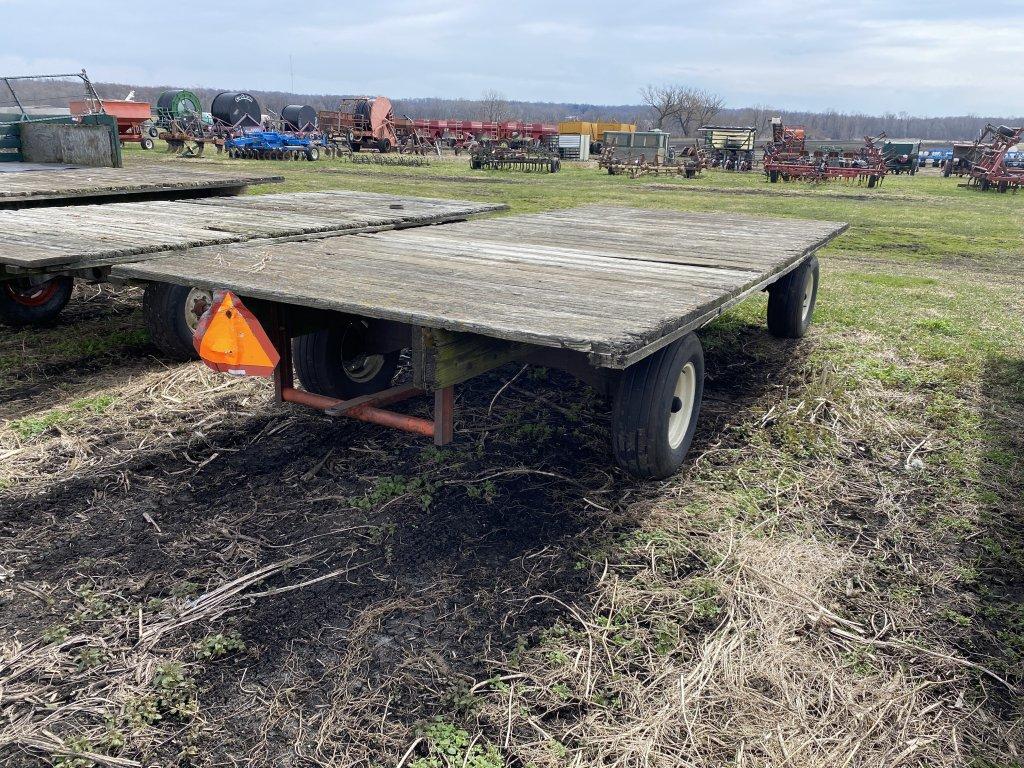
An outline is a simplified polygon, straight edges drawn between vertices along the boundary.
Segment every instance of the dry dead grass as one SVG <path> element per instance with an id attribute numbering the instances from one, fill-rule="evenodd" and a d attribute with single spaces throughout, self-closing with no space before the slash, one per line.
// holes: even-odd
<path id="1" fill-rule="evenodd" d="M 948 579 L 953 566 L 937 557 L 913 559 L 929 542 L 912 541 L 911 508 L 922 503 L 949 504 L 939 493 L 921 490 L 921 461 L 941 446 L 913 420 L 914 403 L 869 386 L 851 394 L 837 384 L 837 372 L 827 366 L 767 410 L 760 423 L 776 436 L 795 435 L 810 449 L 803 467 L 794 467 L 790 451 L 772 455 L 760 441 L 748 446 L 727 439 L 699 456 L 687 480 L 638 505 L 644 528 L 612 556 L 592 564 L 602 575 L 590 603 L 567 608 L 563 623 L 529 650 L 496 662 L 493 677 L 476 685 L 487 700 L 479 724 L 519 765 L 636 768 L 736 766 L 881 767 L 966 765 L 978 754 L 993 760 L 1019 760 L 1021 720 L 994 717 L 989 692 L 1002 701 L 1021 692 L 1001 674 L 965 657 L 913 606 L 894 600 L 876 564 L 882 546 L 909 576 L 938 587 L 936 574 Z M 737 489 L 756 489 L 757 524 L 742 521 L 752 510 L 735 509 L 732 523 L 720 513 Z M 858 534 L 836 537 L 856 525 Z"/>

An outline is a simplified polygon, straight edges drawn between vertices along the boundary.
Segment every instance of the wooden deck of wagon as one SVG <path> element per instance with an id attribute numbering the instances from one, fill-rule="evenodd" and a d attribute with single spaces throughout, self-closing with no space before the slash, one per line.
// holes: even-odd
<path id="1" fill-rule="evenodd" d="M 258 239 L 300 238 L 374 231 L 391 228 L 437 224 L 504 209 L 504 205 L 452 200 L 404 197 L 361 192 L 335 191 L 238 197 L 219 197 L 190 200 L 131 202 L 0 211 L 0 269 L 11 271 L 71 271 L 109 265 L 119 261 L 136 260 L 147 254 Z"/>
<path id="2" fill-rule="evenodd" d="M 231 290 L 244 297 L 492 338 L 510 342 L 585 353 L 594 365 L 621 369 L 720 314 L 724 309 L 777 279 L 845 229 L 843 224 L 788 219 L 780 220 L 608 207 L 593 207 L 299 243 L 250 243 L 196 249 L 113 267 L 115 277 Z"/>
<path id="3" fill-rule="evenodd" d="M 188 168 L 148 166 L 133 168 L 98 168 L 57 166 L 53 169 L 41 169 L 37 166 L 26 166 L 25 171 L 0 173 L 0 209 L 40 206 L 65 205 L 142 196 L 151 197 L 184 197 L 203 194 L 237 194 L 250 185 L 284 181 L 281 175 L 265 173 L 209 171 Z"/>

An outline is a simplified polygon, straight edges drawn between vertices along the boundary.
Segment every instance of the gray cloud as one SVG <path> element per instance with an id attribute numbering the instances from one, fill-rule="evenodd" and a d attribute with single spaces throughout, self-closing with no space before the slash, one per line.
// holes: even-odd
<path id="1" fill-rule="evenodd" d="M 289 54 L 293 55 L 296 90 L 316 92 L 379 92 L 394 96 L 477 96 L 484 88 L 495 88 L 516 99 L 604 103 L 635 103 L 639 87 L 647 82 L 676 81 L 716 90 L 735 106 L 759 102 L 783 108 L 881 112 L 1022 114 L 1019 69 L 1024 57 L 1024 27 L 1018 2 L 854 2 L 850 0 L 702 3 L 542 2 L 456 2 L 385 0 L 373 4 L 310 0 L 283 13 L 280 3 L 256 0 L 232 7 L 191 1 L 175 4 L 175 12 L 123 0 L 108 0 L 97 15 L 95 5 L 49 0 L 0 0 L 0 73 L 18 73 L 86 66 L 95 79 L 160 84 L 289 89 Z"/>

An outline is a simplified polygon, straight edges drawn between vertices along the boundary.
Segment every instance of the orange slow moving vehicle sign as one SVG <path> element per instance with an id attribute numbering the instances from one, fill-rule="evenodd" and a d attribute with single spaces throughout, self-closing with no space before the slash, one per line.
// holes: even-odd
<path id="1" fill-rule="evenodd" d="M 236 295 L 229 291 L 220 291 L 215 294 L 212 305 L 202 317 L 195 331 L 193 340 L 195 348 L 204 362 L 212 369 L 233 375 L 271 377 L 281 357 L 257 319 L 242 303 Z"/>

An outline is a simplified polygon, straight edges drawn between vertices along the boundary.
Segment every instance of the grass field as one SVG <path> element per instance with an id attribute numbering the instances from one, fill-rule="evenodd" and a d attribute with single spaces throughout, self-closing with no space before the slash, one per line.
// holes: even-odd
<path id="1" fill-rule="evenodd" d="M 601 203 L 848 221 L 850 230 L 819 254 L 823 275 L 814 328 L 803 341 L 780 341 L 764 332 L 765 299 L 751 299 L 702 331 L 708 378 L 699 429 L 685 470 L 668 482 L 637 483 L 611 467 L 606 405 L 596 393 L 557 372 L 512 365 L 460 388 L 454 443 L 441 451 L 410 436 L 273 404 L 267 381 L 223 379 L 198 364 L 172 365 L 147 344 L 137 290 L 81 285 L 63 319 L 46 329 L 0 331 L 0 764 L 6 766 L 405 766 L 409 768 L 525 768 L 529 766 L 1020 766 L 1024 638 L 1024 438 L 1024 208 L 1018 195 L 981 194 L 935 175 L 888 178 L 882 187 L 767 185 L 762 175 L 709 172 L 694 180 L 627 179 L 580 167 L 549 175 L 472 171 L 461 157 L 420 168 L 357 166 L 341 161 L 273 163 L 287 181 L 255 192 L 345 188 L 509 203 L 512 213 Z M 127 163 L 266 165 L 258 161 L 183 160 L 127 148 Z"/>

